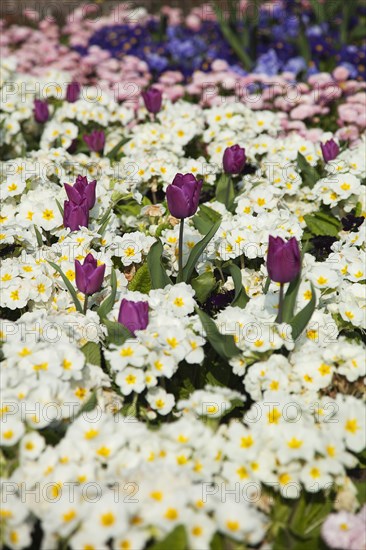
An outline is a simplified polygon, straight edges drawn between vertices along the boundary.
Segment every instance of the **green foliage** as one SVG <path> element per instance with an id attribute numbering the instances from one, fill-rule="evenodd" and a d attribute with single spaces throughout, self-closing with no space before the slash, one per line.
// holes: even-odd
<path id="1" fill-rule="evenodd" d="M 104 318 L 103 323 L 106 327 L 108 332 L 107 343 L 109 344 L 124 345 L 125 341 L 132 337 L 130 331 L 120 323 L 111 321 Z"/>
<path id="2" fill-rule="evenodd" d="M 320 179 L 320 175 L 315 167 L 311 166 L 303 155 L 299 151 L 297 158 L 297 164 L 298 168 L 301 172 L 303 183 L 306 186 L 313 188 L 316 182 Z"/>
<path id="3" fill-rule="evenodd" d="M 295 341 L 301 334 L 309 322 L 315 310 L 316 304 L 316 299 L 315 290 L 312 284 L 311 286 L 312 296 L 308 304 L 299 312 L 289 322 L 292 328 L 292 336 Z"/>
<path id="4" fill-rule="evenodd" d="M 117 289 L 117 281 L 116 274 L 114 268 L 112 268 L 111 273 L 111 292 L 107 298 L 102 302 L 97 311 L 98 314 L 101 320 L 103 320 L 113 308 L 115 301 Z"/>
<path id="5" fill-rule="evenodd" d="M 163 266 L 162 261 L 163 246 L 159 238 L 152 246 L 147 256 L 147 263 L 150 276 L 151 284 L 151 288 L 154 289 L 164 288 L 168 285 L 173 283 L 170 278 L 167 274 Z"/>
<path id="6" fill-rule="evenodd" d="M 138 269 L 135 275 L 131 281 L 128 286 L 129 290 L 134 291 L 138 291 L 145 294 L 148 294 L 152 287 L 149 269 L 147 264 L 145 263 Z"/>
<path id="7" fill-rule="evenodd" d="M 228 271 L 233 279 L 235 291 L 235 295 L 231 305 L 239 307 L 243 309 L 249 301 L 249 297 L 247 295 L 243 286 L 242 281 L 241 271 L 237 265 L 233 263 L 231 263 L 222 269 L 224 272 Z"/>
<path id="8" fill-rule="evenodd" d="M 36 235 L 37 243 L 38 246 L 41 247 L 43 246 L 43 241 L 42 236 L 36 225 L 34 225 L 34 230 Z"/>
<path id="9" fill-rule="evenodd" d="M 94 365 L 101 366 L 101 352 L 99 344 L 96 343 L 96 342 L 88 341 L 81 349 L 85 357 L 86 362 Z"/>
<path id="10" fill-rule="evenodd" d="M 77 296 L 77 294 L 73 286 L 69 280 L 58 265 L 53 262 L 49 261 L 48 262 L 55 271 L 57 271 L 60 275 L 65 285 L 69 291 L 71 295 L 75 305 L 77 311 L 81 313 L 82 313 L 82 307 L 79 300 Z"/>
<path id="11" fill-rule="evenodd" d="M 191 280 L 191 285 L 195 291 L 195 297 L 200 303 L 204 303 L 215 288 L 217 284 L 216 280 L 212 273 L 213 272 L 206 272 Z"/>
<path id="12" fill-rule="evenodd" d="M 188 550 L 188 544 L 186 532 L 184 526 L 177 526 L 172 532 L 167 535 L 163 540 L 159 541 L 152 546 L 151 546 L 149 550 Z"/>
<path id="13" fill-rule="evenodd" d="M 210 207 L 206 205 L 200 205 L 198 213 L 192 218 L 195 227 L 201 234 L 206 235 L 211 228 L 213 224 L 221 219 L 221 215 Z"/>
<path id="14" fill-rule="evenodd" d="M 305 222 L 309 230 L 313 235 L 318 236 L 330 236 L 337 237 L 340 230 L 342 226 L 340 221 L 332 215 L 325 212 L 320 211 L 314 214 L 306 214 L 304 217 Z"/>
<path id="15" fill-rule="evenodd" d="M 198 260 L 201 255 L 217 231 L 220 226 L 221 220 L 219 220 L 213 224 L 208 232 L 204 238 L 195 245 L 191 251 L 187 262 L 183 269 L 183 282 L 189 283 Z"/>
<path id="16" fill-rule="evenodd" d="M 227 210 L 231 211 L 233 206 L 233 202 L 235 197 L 235 191 L 232 177 L 224 172 L 219 179 L 216 186 L 216 199 L 220 202 L 226 205 Z"/>
<path id="17" fill-rule="evenodd" d="M 214 321 L 205 313 L 197 308 L 196 307 L 196 311 L 201 321 L 203 326 L 206 333 L 207 339 L 214 349 L 220 356 L 226 360 L 230 359 L 236 355 L 237 355 L 241 352 L 236 346 L 232 335 L 224 335 L 219 332 Z"/>

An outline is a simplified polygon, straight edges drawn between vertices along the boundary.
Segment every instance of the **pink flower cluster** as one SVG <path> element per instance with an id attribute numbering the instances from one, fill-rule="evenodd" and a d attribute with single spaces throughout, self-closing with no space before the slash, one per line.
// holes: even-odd
<path id="1" fill-rule="evenodd" d="M 284 133 L 296 131 L 304 137 L 315 141 L 319 141 L 320 131 L 317 126 L 326 127 L 323 118 L 331 118 L 337 138 L 355 142 L 366 127 L 366 83 L 348 79 L 348 69 L 339 65 L 332 74 L 320 73 L 312 76 L 304 83 L 296 82 L 295 75 L 290 72 L 270 77 L 263 74 L 251 74 L 240 76 L 232 70 L 225 60 L 216 59 L 213 64 L 210 72 L 195 71 L 189 84 L 184 83 L 183 75 L 178 71 L 168 71 L 162 74 L 155 85 L 168 98 L 173 101 L 190 94 L 202 105 L 211 106 L 240 101 L 253 110 L 268 109 L 284 112 L 282 124 Z M 128 10 L 128 6 L 121 4 L 108 14 L 100 16 L 96 12 L 98 5 L 85 3 L 70 13 L 63 28 L 59 27 L 53 18 L 48 16 L 41 20 L 36 12 L 28 10 L 24 13 L 29 25 L 2 25 L 3 31 L 0 41 L 0 54 L 4 60 L 9 55 L 16 56 L 19 72 L 41 76 L 50 68 L 67 71 L 72 79 L 84 85 L 93 85 L 113 93 L 116 100 L 128 102 L 132 107 L 137 106 L 141 93 L 153 80 L 146 62 L 134 56 L 124 54 L 120 59 L 112 58 L 109 52 L 97 46 L 90 46 L 87 56 L 82 56 L 72 48 L 77 45 L 87 45 L 90 36 L 98 29 L 108 24 L 125 23 L 142 23 L 153 16 L 147 14 L 145 10 Z M 184 20 L 190 27 L 198 30 L 202 20 L 215 17 L 211 6 L 207 4 L 193 10 Z M 172 24 L 181 23 L 184 19 L 180 9 L 165 7 L 162 10 Z M 245 0 L 240 8 L 245 9 Z M 64 44 L 66 38 L 69 45 Z"/>
<path id="2" fill-rule="evenodd" d="M 345 550 L 366 550 L 366 507 L 365 505 L 357 515 L 355 515 L 344 511 L 329 515 L 322 526 L 321 534 L 328 547 Z"/>

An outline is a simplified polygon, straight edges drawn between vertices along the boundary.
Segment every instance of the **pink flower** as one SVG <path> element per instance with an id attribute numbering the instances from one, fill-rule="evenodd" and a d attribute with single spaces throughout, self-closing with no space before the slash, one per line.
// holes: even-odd
<path id="1" fill-rule="evenodd" d="M 340 66 L 335 69 L 334 68 L 333 74 L 332 72 L 334 78 L 339 81 L 346 81 L 349 75 L 349 71 L 346 67 Z"/>
<path id="2" fill-rule="evenodd" d="M 352 538 L 352 532 L 354 528 L 358 526 L 359 520 L 353 514 L 343 511 L 336 514 L 330 514 L 326 519 L 321 529 L 321 534 L 324 540 L 330 548 L 333 548 L 349 550 Z"/>

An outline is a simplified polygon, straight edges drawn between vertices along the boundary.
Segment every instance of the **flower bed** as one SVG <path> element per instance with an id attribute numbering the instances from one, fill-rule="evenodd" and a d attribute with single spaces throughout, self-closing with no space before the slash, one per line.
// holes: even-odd
<path id="1" fill-rule="evenodd" d="M 2 63 L 2 126 L 1 226 L 2 398 L 1 451 L 2 476 L 1 540 L 8 549 L 160 549 L 292 548 L 364 548 L 365 513 L 363 487 L 365 460 L 365 227 L 364 85 L 339 66 L 332 74 L 308 75 L 307 83 L 297 83 L 292 75 L 276 76 L 276 85 L 290 83 L 301 92 L 296 104 L 286 101 L 287 88 L 269 94 L 269 76 L 250 73 L 242 76 L 247 86 L 265 83 L 259 102 L 222 94 L 221 88 L 207 96 L 207 84 L 197 72 L 186 83 L 174 73 L 162 73 L 153 88 L 145 89 L 152 77 L 143 60 L 114 59 L 104 50 L 92 46 L 86 56 L 61 45 L 55 24 L 44 25 L 49 47 L 28 70 L 23 50 L 44 40 L 36 30 L 8 28 L 4 39 L 13 56 Z M 107 78 L 96 87 L 99 70 L 121 71 L 127 64 L 140 74 L 144 94 L 121 103 Z M 233 67 L 216 59 L 208 78 L 233 74 Z M 173 100 L 166 91 L 177 81 L 183 90 Z M 335 96 L 329 99 L 329 84 L 335 85 Z M 98 21 L 101 34 L 109 19 Z M 82 40 L 90 40 L 91 23 Z"/>

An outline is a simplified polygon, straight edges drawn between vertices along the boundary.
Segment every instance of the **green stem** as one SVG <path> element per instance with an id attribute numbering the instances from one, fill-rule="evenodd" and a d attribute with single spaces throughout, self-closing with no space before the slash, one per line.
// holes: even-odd
<path id="1" fill-rule="evenodd" d="M 181 282 L 183 279 L 183 245 L 184 223 L 184 217 L 180 220 L 179 239 L 178 261 L 178 273 L 177 282 Z"/>
<path id="2" fill-rule="evenodd" d="M 284 283 L 280 283 L 279 303 L 278 308 L 278 314 L 276 320 L 277 323 L 282 323 L 283 310 L 284 292 Z"/>
<path id="3" fill-rule="evenodd" d="M 84 304 L 83 311 L 84 315 L 86 315 L 88 303 L 88 296 L 87 294 L 85 295 Z"/>
<path id="4" fill-rule="evenodd" d="M 229 210 L 230 193 L 230 189 L 231 177 L 228 173 L 226 176 L 226 186 L 225 203 L 226 209 Z"/>

